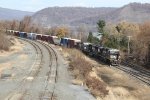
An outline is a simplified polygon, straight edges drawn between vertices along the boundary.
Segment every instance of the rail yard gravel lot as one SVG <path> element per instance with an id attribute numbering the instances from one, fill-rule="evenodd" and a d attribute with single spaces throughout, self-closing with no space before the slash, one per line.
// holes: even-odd
<path id="1" fill-rule="evenodd" d="M 95 100 L 95 98 L 87 91 L 86 91 L 84 87 L 72 84 L 71 79 L 72 81 L 72 78 L 69 73 L 67 69 L 68 69 L 68 62 L 64 59 L 60 53 L 61 52 L 57 46 L 47 44 L 53 48 L 57 55 L 58 66 L 57 71 L 57 80 L 54 84 L 52 77 L 48 79 L 49 74 L 51 75 L 50 73 L 55 73 L 55 69 L 52 69 L 51 72 L 49 73 L 50 69 L 49 64 L 51 62 L 53 63 L 52 68 L 55 67 L 55 57 L 49 57 L 48 53 L 49 54 L 47 49 L 42 44 L 38 42 L 34 42 L 34 44 L 38 45 L 41 49 L 42 53 L 40 55 L 40 52 L 36 53 L 35 49 L 31 44 L 26 41 L 21 40 L 19 39 L 15 39 L 15 43 L 17 43 L 11 48 L 13 48 L 10 53 L 4 52 L 0 53 L 0 91 L 0 100 L 50 100 L 48 99 L 55 100 Z M 38 67 L 40 60 L 41 57 L 43 57 L 41 61 L 41 67 Z"/>
<path id="2" fill-rule="evenodd" d="M 109 91 L 108 95 L 104 97 L 95 97 L 91 95 L 90 91 L 87 87 L 82 80 L 75 80 L 70 71 L 68 70 L 70 61 L 68 58 L 70 54 L 66 51 L 72 49 L 65 49 L 59 46 L 51 45 L 45 42 L 37 41 L 38 42 L 32 41 L 26 41 L 19 39 L 15 39 L 12 41 L 16 44 L 11 47 L 10 52 L 1 51 L 0 56 L 0 100 L 50 100 L 48 99 L 55 100 L 111 100 L 149 100 L 150 96 L 150 87 L 146 85 L 140 81 L 124 72 L 112 66 L 110 67 L 104 64 L 98 62 L 84 55 L 84 58 L 93 65 L 92 71 L 89 73 L 91 77 L 95 77 L 106 84 Z M 48 49 L 42 44 L 44 44 L 53 48 L 48 53 Z M 39 51 L 37 52 L 34 46 L 30 42 L 34 44 L 39 46 Z M 52 77 L 51 74 L 54 76 L 57 69 L 57 75 Z M 74 53 L 79 54 L 82 52 L 75 52 Z M 56 76 L 56 81 L 54 82 L 53 80 Z"/>

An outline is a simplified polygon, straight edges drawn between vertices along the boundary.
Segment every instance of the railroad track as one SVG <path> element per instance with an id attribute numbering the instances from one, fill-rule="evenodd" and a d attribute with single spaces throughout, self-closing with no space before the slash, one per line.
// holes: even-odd
<path id="1" fill-rule="evenodd" d="M 149 86 L 150 86 L 150 73 L 147 71 L 143 70 L 142 68 L 138 69 L 136 69 L 135 65 L 134 68 L 128 66 L 132 66 L 129 64 L 124 65 L 126 64 L 119 66 L 114 66 L 114 67 L 127 73 L 132 76 L 141 81 Z M 145 73 L 143 72 L 145 71 Z"/>
<path id="2" fill-rule="evenodd" d="M 51 59 L 49 66 L 49 71 L 47 73 L 47 79 L 46 79 L 44 91 L 40 97 L 40 100 L 54 100 L 55 98 L 55 84 L 57 81 L 57 77 L 58 63 L 58 58 L 56 53 L 54 49 L 48 44 L 44 42 L 38 41 L 40 43 L 44 46 L 45 46 L 48 51 L 49 55 L 50 55 Z M 52 90 L 49 90 L 48 86 L 49 82 L 52 86 Z"/>
<path id="3" fill-rule="evenodd" d="M 55 51 L 50 45 L 46 43 L 41 41 L 37 41 L 37 42 L 45 47 L 48 52 L 49 58 L 49 66 L 46 66 L 49 68 L 46 73 L 47 78 L 46 79 L 44 83 L 45 83 L 43 92 L 39 94 L 39 100 L 55 100 L 56 96 L 55 95 L 55 84 L 57 81 L 57 70 L 58 66 L 57 55 Z M 27 90 L 25 90 L 20 99 L 20 100 L 24 99 L 25 94 L 26 96 Z M 49 86 L 50 84 L 52 88 L 50 89 L 49 90 Z M 28 41 L 27 39 L 26 41 Z"/>
<path id="4" fill-rule="evenodd" d="M 35 60 L 31 68 L 30 67 L 30 71 L 27 73 L 26 74 L 26 75 L 18 84 L 16 88 L 11 91 L 10 92 L 8 96 L 5 100 L 12 100 L 16 93 L 13 92 L 15 91 L 21 93 L 22 93 L 22 96 L 18 99 L 22 100 L 22 99 L 26 93 L 28 91 L 25 89 L 26 90 L 22 90 L 26 83 L 28 79 L 32 79 L 32 81 L 38 76 L 38 72 L 39 73 L 42 66 L 43 58 L 43 53 L 39 45 L 38 45 L 32 41 L 30 40 L 19 38 L 17 36 L 17 38 L 29 43 L 33 46 L 36 52 L 36 55 Z M 21 92 L 23 91 L 23 93 Z"/>
<path id="5" fill-rule="evenodd" d="M 45 83 L 43 92 L 39 94 L 39 100 L 55 100 L 56 96 L 55 95 L 55 84 L 57 81 L 57 74 L 58 64 L 58 60 L 57 62 L 58 58 L 57 55 L 54 49 L 48 44 L 44 42 L 38 41 L 37 42 L 42 45 L 47 49 L 50 61 L 49 59 L 49 67 L 48 65 L 49 69 L 47 71 L 46 75 L 47 77 Z M 28 77 L 32 77 L 31 76 L 35 78 L 31 81 L 35 80 L 38 75 L 38 73 L 39 73 L 42 66 L 43 53 L 42 52 L 41 47 L 32 41 L 30 40 L 19 38 L 20 39 L 29 43 L 35 48 L 37 54 L 41 54 L 42 55 L 40 59 L 41 59 L 41 63 L 38 68 L 35 68 L 38 70 L 35 70 L 35 69 L 28 74 L 19 84 L 20 84 L 14 91 L 13 89 L 11 93 L 15 91 L 20 91 L 21 93 L 21 98 L 20 96 L 18 100 L 22 100 L 27 96 L 25 95 L 29 94 L 28 89 L 23 89 L 22 91 L 22 87 L 25 86 L 26 82 L 26 78 Z M 14 93 L 10 95 L 7 100 L 12 100 L 15 94 Z M 49 90 L 49 85 L 50 83 L 52 88 L 50 89 Z"/>
<path id="6" fill-rule="evenodd" d="M 130 67 L 134 69 L 139 71 L 139 72 L 143 73 L 149 77 L 150 79 L 150 71 L 147 70 L 140 66 L 139 65 L 133 64 L 132 63 L 123 61 L 122 64 L 123 65 L 128 66 L 126 67 Z"/>

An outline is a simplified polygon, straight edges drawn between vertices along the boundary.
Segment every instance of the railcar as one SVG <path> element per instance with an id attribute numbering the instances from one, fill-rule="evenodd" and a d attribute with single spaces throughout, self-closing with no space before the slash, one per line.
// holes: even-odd
<path id="1" fill-rule="evenodd" d="M 88 54 L 89 54 L 89 45 L 91 45 L 91 43 L 86 42 L 82 42 L 84 43 L 81 43 L 81 49 L 83 53 Z"/>
<path id="2" fill-rule="evenodd" d="M 6 30 L 6 33 L 9 35 L 14 35 L 14 30 Z"/>
<path id="3" fill-rule="evenodd" d="M 55 45 L 60 45 L 61 38 L 60 40 L 60 38 L 56 36 L 52 36 L 52 41 L 53 41 Z"/>
<path id="4" fill-rule="evenodd" d="M 27 32 L 19 32 L 19 36 L 22 38 L 27 38 Z"/>
<path id="5" fill-rule="evenodd" d="M 66 38 L 67 37 L 61 38 L 61 39 L 56 36 L 52 36 L 39 34 L 33 33 L 22 32 L 11 30 L 7 30 L 7 33 L 12 34 L 15 36 L 18 36 L 22 38 L 26 38 L 34 40 L 40 40 L 48 42 L 52 44 L 59 45 L 66 47 L 73 48 L 78 48 L 84 53 L 95 58 L 97 58 L 97 59 L 102 61 L 110 65 L 118 65 L 120 61 L 120 55 L 119 50 L 105 47 L 98 45 L 93 44 L 86 42 L 85 43 L 80 40 L 76 39 Z"/>
<path id="6" fill-rule="evenodd" d="M 110 65 L 118 65 L 119 63 L 120 53 L 119 55 L 119 50 L 105 47 L 98 45 L 96 45 L 88 43 L 83 43 L 82 45 L 82 49 L 81 50 L 86 54 L 99 60 Z"/>
<path id="7" fill-rule="evenodd" d="M 77 42 L 76 49 L 79 49 L 80 50 L 82 46 L 82 42 Z"/>
<path id="8" fill-rule="evenodd" d="M 119 65 L 120 58 L 119 60 L 120 56 L 119 50 L 105 47 L 99 47 L 97 51 L 99 52 L 97 53 L 98 55 L 97 54 L 98 59 L 99 59 L 104 62 L 110 65 Z"/>
<path id="9" fill-rule="evenodd" d="M 68 47 L 68 43 L 69 39 L 72 39 L 70 38 L 63 37 L 62 39 L 61 37 L 60 45 L 66 47 Z"/>
<path id="10" fill-rule="evenodd" d="M 27 33 L 27 38 L 32 40 L 36 40 L 36 33 Z"/>
<path id="11" fill-rule="evenodd" d="M 50 36 L 48 35 L 42 35 L 41 40 L 44 41 L 48 42 L 48 40 Z"/>
<path id="12" fill-rule="evenodd" d="M 36 39 L 38 40 L 42 40 L 42 34 L 36 34 Z"/>
<path id="13" fill-rule="evenodd" d="M 108 51 L 108 55 L 109 59 L 111 65 L 119 65 L 120 61 L 120 55 L 119 50 L 115 49 L 111 49 Z"/>
<path id="14" fill-rule="evenodd" d="M 92 53 L 91 51 L 91 56 L 96 57 L 94 58 L 98 58 L 98 56 L 99 50 L 98 52 L 99 49 L 98 48 L 102 46 L 96 45 L 92 45 L 91 49 Z"/>
<path id="15" fill-rule="evenodd" d="M 71 48 L 77 48 L 79 43 L 81 43 L 81 40 L 75 39 L 68 39 L 68 47 Z"/>
<path id="16" fill-rule="evenodd" d="M 19 37 L 20 36 L 19 31 L 14 31 L 14 36 L 18 36 Z"/>
<path id="17" fill-rule="evenodd" d="M 49 36 L 48 38 L 48 42 L 52 44 L 54 44 L 53 36 Z"/>

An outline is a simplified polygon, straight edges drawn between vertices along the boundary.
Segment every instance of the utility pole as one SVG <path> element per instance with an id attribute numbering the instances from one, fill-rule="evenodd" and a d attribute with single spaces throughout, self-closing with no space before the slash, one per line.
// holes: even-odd
<path id="1" fill-rule="evenodd" d="M 130 40 L 131 36 L 127 36 L 128 38 L 128 57 L 130 53 Z"/>
<path id="2" fill-rule="evenodd" d="M 120 49 L 120 39 L 121 41 L 120 36 L 120 32 L 118 32 L 119 34 L 119 40 L 118 38 L 119 42 L 118 40 L 119 51 Z"/>
<path id="3" fill-rule="evenodd" d="M 115 27 L 118 32 L 119 35 L 118 40 L 118 45 L 119 47 L 118 47 L 120 51 L 120 40 L 121 40 L 120 37 L 121 28 L 118 26 L 117 26 Z"/>

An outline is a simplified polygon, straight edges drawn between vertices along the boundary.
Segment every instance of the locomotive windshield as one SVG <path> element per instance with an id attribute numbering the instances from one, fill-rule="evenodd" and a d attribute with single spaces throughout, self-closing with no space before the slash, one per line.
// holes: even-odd
<path id="1" fill-rule="evenodd" d="M 110 59 L 113 59 L 118 60 L 119 58 L 119 50 L 115 49 L 110 49 L 109 51 L 110 55 Z"/>
<path id="2" fill-rule="evenodd" d="M 110 59 L 117 59 L 117 55 L 110 55 Z"/>

